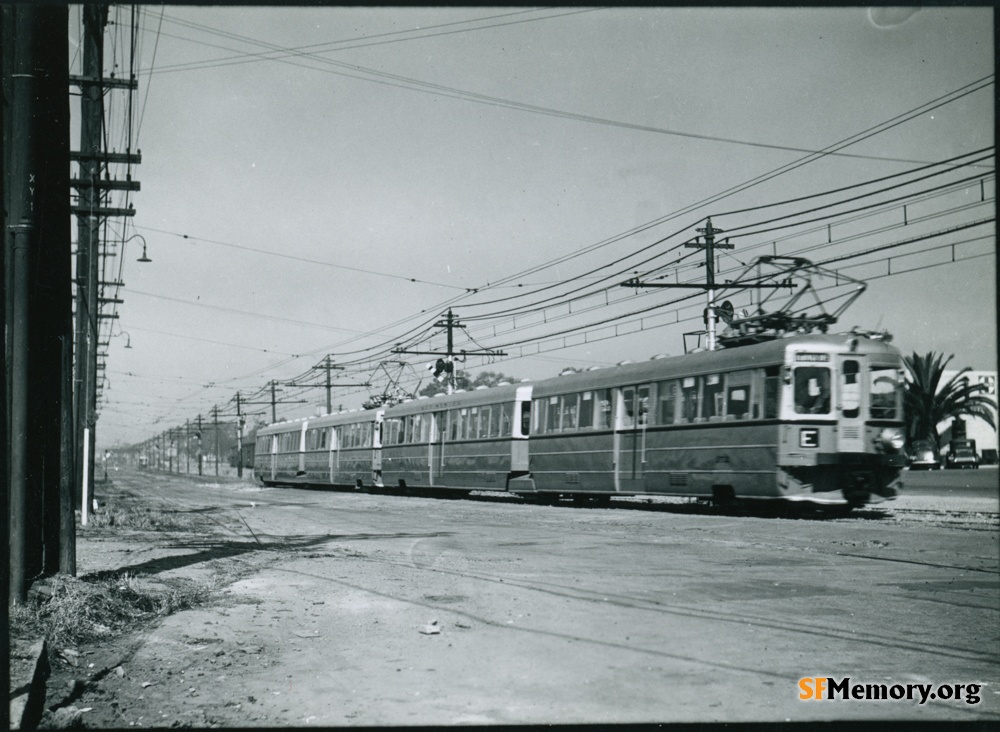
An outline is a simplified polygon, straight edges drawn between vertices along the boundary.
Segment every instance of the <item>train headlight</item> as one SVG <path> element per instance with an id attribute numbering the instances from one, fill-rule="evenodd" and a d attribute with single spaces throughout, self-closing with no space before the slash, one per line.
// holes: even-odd
<path id="1" fill-rule="evenodd" d="M 903 448 L 905 444 L 905 438 L 902 432 L 898 429 L 889 428 L 882 431 L 878 441 L 880 446 L 887 452 L 900 452 Z"/>

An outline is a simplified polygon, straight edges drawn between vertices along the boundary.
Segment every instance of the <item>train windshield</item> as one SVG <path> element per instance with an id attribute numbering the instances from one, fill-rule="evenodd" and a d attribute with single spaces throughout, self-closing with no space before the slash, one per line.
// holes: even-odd
<path id="1" fill-rule="evenodd" d="M 830 371 L 828 367 L 810 366 L 801 366 L 794 369 L 794 390 L 795 412 L 799 414 L 830 414 Z"/>

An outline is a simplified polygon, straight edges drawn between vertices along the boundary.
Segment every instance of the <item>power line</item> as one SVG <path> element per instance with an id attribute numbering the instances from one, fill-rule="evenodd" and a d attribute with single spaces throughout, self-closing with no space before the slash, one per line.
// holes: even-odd
<path id="1" fill-rule="evenodd" d="M 217 245 L 311 264 L 315 264 L 360 273 L 447 288 L 460 290 L 464 292 L 472 291 L 469 288 L 411 277 L 350 266 L 322 260 L 317 260 L 299 256 L 211 239 L 149 227 L 136 227 L 145 230 L 174 236 L 191 241 L 208 243 Z"/>

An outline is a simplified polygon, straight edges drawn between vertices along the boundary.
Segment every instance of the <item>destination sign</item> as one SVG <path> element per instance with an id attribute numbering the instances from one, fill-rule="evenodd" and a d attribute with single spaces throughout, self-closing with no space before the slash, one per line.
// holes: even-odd
<path id="1" fill-rule="evenodd" d="M 823 353 L 796 353 L 795 360 L 799 362 L 829 362 L 830 358 L 829 354 Z"/>

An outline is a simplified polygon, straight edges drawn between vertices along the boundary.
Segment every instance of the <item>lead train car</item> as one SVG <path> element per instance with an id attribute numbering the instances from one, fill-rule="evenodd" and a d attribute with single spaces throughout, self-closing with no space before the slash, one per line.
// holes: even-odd
<path id="1" fill-rule="evenodd" d="M 526 495 L 602 497 L 651 494 L 709 498 L 722 503 L 734 499 L 772 499 L 854 506 L 896 497 L 901 487 L 900 476 L 903 465 L 902 361 L 898 351 L 880 340 L 853 333 L 838 335 L 802 335 L 750 345 L 570 374 L 533 383 L 410 401 L 383 410 L 330 415 L 303 423 L 280 423 L 260 432 L 280 446 L 280 433 L 298 434 L 298 464 L 290 452 L 260 455 L 257 464 L 264 481 L 361 485 L 363 472 L 370 483 L 388 487 L 442 487 L 460 490 L 505 490 Z M 357 459 L 352 473 L 309 471 L 311 461 L 333 466 L 339 432 L 350 424 L 369 424 L 369 428 L 350 427 L 368 443 L 354 448 Z M 323 448 L 307 440 L 314 424 L 327 424 L 335 433 Z M 296 437 L 284 437 L 286 447 L 293 448 Z"/>
<path id="2" fill-rule="evenodd" d="M 735 498 L 774 499 L 857 506 L 897 496 L 903 465 L 902 361 L 898 352 L 880 340 L 850 335 L 803 335 L 741 347 L 660 359 L 547 380 L 535 385 L 530 453 L 530 478 L 524 481 L 532 491 L 598 495 L 654 494 L 705 497 L 722 503 Z"/>

